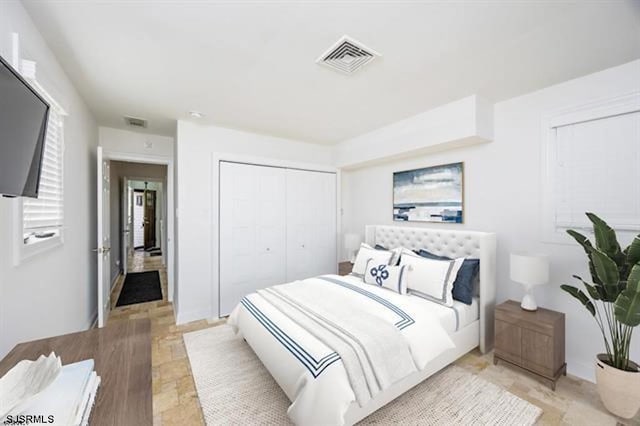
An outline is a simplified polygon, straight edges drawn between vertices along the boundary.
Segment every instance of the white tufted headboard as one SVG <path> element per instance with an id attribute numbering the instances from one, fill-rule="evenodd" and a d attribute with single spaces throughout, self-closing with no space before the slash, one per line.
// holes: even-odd
<path id="1" fill-rule="evenodd" d="M 480 278 L 479 282 L 480 292 L 479 298 L 480 308 L 480 349 L 484 354 L 493 348 L 495 295 L 496 291 L 496 235 L 492 233 L 469 231 L 453 231 L 449 230 L 398 226 L 368 225 L 365 232 L 365 241 L 372 246 L 378 244 L 390 249 L 402 246 L 412 250 L 423 248 L 435 254 L 453 258 L 460 257 L 468 257 L 480 259 Z"/>

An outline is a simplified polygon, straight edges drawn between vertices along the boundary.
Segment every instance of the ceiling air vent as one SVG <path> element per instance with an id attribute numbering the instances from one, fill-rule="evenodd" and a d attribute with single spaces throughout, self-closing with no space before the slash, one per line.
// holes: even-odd
<path id="1" fill-rule="evenodd" d="M 133 127 L 143 128 L 147 128 L 148 123 L 146 119 L 127 116 L 125 116 L 124 119 L 127 125 Z"/>
<path id="2" fill-rule="evenodd" d="M 352 74 L 376 58 L 381 56 L 380 54 L 352 38 L 345 35 L 315 61 L 319 64 L 326 66 L 345 74 Z"/>

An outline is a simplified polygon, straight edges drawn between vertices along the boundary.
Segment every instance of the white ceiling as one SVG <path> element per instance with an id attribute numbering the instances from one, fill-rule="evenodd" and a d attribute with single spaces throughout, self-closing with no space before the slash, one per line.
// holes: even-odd
<path id="1" fill-rule="evenodd" d="M 176 119 L 188 119 L 188 110 L 199 110 L 207 116 L 201 122 L 313 142 L 332 144 L 474 93 L 498 101 L 640 58 L 640 1 L 604 2 L 519 1 L 448 2 L 272 1 L 44 1 L 25 1 L 25 6 L 101 124 L 124 129 L 123 114 L 149 119 L 149 132 L 174 135 Z M 384 55 L 352 76 L 346 76 L 315 64 L 315 59 L 346 33 Z"/>

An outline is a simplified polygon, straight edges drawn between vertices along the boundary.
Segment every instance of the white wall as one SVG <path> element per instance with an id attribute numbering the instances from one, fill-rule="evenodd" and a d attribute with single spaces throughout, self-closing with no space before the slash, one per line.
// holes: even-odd
<path id="1" fill-rule="evenodd" d="M 64 125 L 65 144 L 64 161 L 64 244 L 28 260 L 18 266 L 13 266 L 13 204 L 18 200 L 0 199 L 0 357 L 4 356 L 15 344 L 24 341 L 82 330 L 90 326 L 97 312 L 96 259 L 91 249 L 96 246 L 96 166 L 97 126 L 88 108 L 77 92 L 19 1 L 1 1 L 0 6 L 0 55 L 11 60 L 11 32 L 17 32 L 20 37 L 22 58 L 37 61 L 37 77 L 40 83 L 68 113 Z"/>
<path id="2" fill-rule="evenodd" d="M 177 266 L 177 294 L 175 306 L 179 323 L 218 316 L 217 227 L 218 177 L 216 157 L 234 158 L 263 164 L 267 161 L 275 161 L 283 165 L 330 169 L 333 160 L 333 148 L 212 126 L 202 126 L 188 122 L 178 121 L 177 144 L 177 182 L 178 204 L 177 223 L 180 231 L 177 238 L 179 250 Z"/>
<path id="3" fill-rule="evenodd" d="M 541 124 L 543 115 L 559 109 L 640 90 L 640 60 L 630 63 L 495 104 L 494 142 L 380 165 L 343 173 L 343 230 L 363 233 L 366 224 L 394 224 L 392 217 L 392 173 L 396 171 L 460 161 L 465 161 L 465 223 L 461 225 L 430 224 L 425 226 L 497 232 L 498 238 L 498 303 L 509 298 L 520 300 L 523 292 L 520 286 L 510 281 L 508 259 L 511 251 L 530 251 L 548 253 L 552 260 L 550 285 L 536 289 L 539 305 L 566 313 L 566 344 L 569 373 L 593 380 L 593 362 L 595 354 L 604 350 L 599 330 L 592 318 L 582 306 L 559 289 L 560 284 L 572 281 L 571 274 L 588 275 L 584 252 L 575 244 L 548 244 L 541 240 L 541 217 L 542 147 Z M 640 360 L 640 339 L 636 335 L 631 354 L 635 361 Z M 625 242 L 630 242 L 630 235 L 625 235 Z M 405 226 L 422 226 L 415 222 Z"/>
<path id="4" fill-rule="evenodd" d="M 133 154 L 150 155 L 172 158 L 174 147 L 174 138 L 165 136 L 142 133 L 106 127 L 99 127 L 99 144 L 107 151 Z"/>

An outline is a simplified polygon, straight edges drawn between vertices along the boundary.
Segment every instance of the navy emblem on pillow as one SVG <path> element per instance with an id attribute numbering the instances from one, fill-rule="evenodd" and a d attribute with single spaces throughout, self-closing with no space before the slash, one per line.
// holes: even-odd
<path id="1" fill-rule="evenodd" d="M 401 294 L 406 294 L 407 292 L 406 276 L 405 271 L 406 266 L 391 266 L 387 264 L 381 264 L 372 259 L 367 262 L 364 279 L 365 283 L 374 285 L 388 289 Z"/>
<path id="2" fill-rule="evenodd" d="M 375 279 L 376 283 L 380 286 L 382 286 L 383 282 L 389 278 L 389 272 L 387 269 L 387 265 L 380 265 L 376 266 L 372 267 L 369 272 Z"/>

